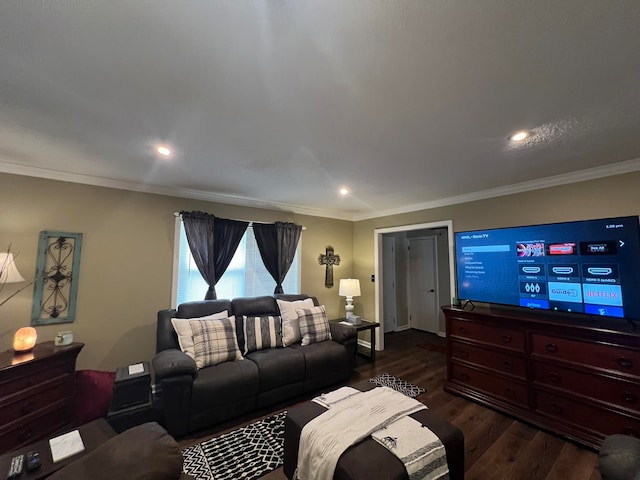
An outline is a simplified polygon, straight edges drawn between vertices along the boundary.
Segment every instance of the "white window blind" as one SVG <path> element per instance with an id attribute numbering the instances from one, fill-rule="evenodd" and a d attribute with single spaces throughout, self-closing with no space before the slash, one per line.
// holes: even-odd
<path id="1" fill-rule="evenodd" d="M 223 276 L 216 285 L 217 298 L 224 299 L 231 299 L 239 297 L 271 295 L 276 287 L 276 283 L 264 266 L 255 239 L 251 225 L 245 233 L 232 260 Z M 182 221 L 178 218 L 176 222 L 179 233 L 176 243 L 176 259 L 174 271 L 174 306 L 189 301 L 203 300 L 207 291 L 208 286 L 202 277 L 191 255 Z M 300 277 L 299 256 L 301 239 L 298 245 L 293 262 L 283 283 L 284 293 L 300 293 Z"/>

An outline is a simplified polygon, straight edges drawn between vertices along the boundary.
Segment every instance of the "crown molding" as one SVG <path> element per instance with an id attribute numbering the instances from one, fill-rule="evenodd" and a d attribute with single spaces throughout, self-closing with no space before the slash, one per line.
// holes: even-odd
<path id="1" fill-rule="evenodd" d="M 340 212 L 304 207 L 283 203 L 269 202 L 237 196 L 213 193 L 198 190 L 145 184 L 114 179 L 59 171 L 7 163 L 0 161 L 0 172 L 6 173 L 88 185 L 109 188 L 183 198 L 240 206 L 288 212 L 296 214 L 351 221 L 351 217 Z"/>
<path id="2" fill-rule="evenodd" d="M 26 166 L 0 161 L 0 172 L 109 188 L 199 200 L 232 205 L 288 212 L 297 214 L 357 222 L 376 218 L 413 212 L 519 193 L 556 186 L 585 181 L 638 171 L 640 170 L 640 158 L 622 162 L 544 178 L 540 179 L 436 200 L 408 206 L 360 215 L 328 210 L 309 208 L 289 204 L 263 201 L 244 197 L 207 192 L 199 190 L 145 184 Z"/>
<path id="3" fill-rule="evenodd" d="M 510 185 L 436 200 L 432 201 L 384 211 L 378 211 L 372 214 L 353 216 L 352 221 L 360 221 L 400 214 L 409 213 L 457 204 L 475 201 L 524 192 L 591 180 L 633 172 L 640 170 L 640 157 L 627 161 L 578 171 Z"/>

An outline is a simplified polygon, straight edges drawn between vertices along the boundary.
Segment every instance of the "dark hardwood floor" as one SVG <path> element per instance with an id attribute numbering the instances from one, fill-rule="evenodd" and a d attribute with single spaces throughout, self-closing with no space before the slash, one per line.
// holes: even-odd
<path id="1" fill-rule="evenodd" d="M 446 362 L 443 354 L 415 346 L 420 343 L 431 341 L 444 343 L 444 339 L 422 332 L 411 330 L 403 332 L 388 334 L 385 339 L 385 350 L 377 353 L 376 362 L 372 364 L 359 358 L 356 369 L 349 383 L 354 383 L 381 373 L 391 373 L 428 390 L 417 398 L 443 418 L 451 422 L 463 431 L 465 438 L 465 480 L 601 480 L 597 468 L 597 454 L 593 451 L 465 399 L 444 392 L 443 387 L 446 376 Z M 291 405 L 280 405 L 268 412 L 259 412 L 251 418 L 245 418 L 230 424 L 221 426 L 205 435 L 180 441 L 182 448 L 220 433 L 225 432 L 285 409 Z M 269 480 L 282 480 L 286 478 L 280 468 L 262 477 Z"/>

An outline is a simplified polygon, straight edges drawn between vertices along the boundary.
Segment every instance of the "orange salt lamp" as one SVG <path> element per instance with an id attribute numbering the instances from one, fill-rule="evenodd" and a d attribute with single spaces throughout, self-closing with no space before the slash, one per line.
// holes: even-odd
<path id="1" fill-rule="evenodd" d="M 16 333 L 14 337 L 13 348 L 15 352 L 27 352 L 31 350 L 35 345 L 37 338 L 37 333 L 34 327 L 24 327 L 19 329 Z"/>

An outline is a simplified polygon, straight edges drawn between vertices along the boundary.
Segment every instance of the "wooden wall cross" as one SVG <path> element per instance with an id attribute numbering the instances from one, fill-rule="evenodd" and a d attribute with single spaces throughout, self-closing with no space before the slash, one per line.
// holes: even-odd
<path id="1" fill-rule="evenodd" d="M 319 265 L 326 265 L 325 278 L 325 287 L 330 288 L 333 286 L 333 265 L 340 265 L 340 256 L 334 254 L 334 248 L 330 245 L 326 247 L 326 253 L 319 255 L 318 259 Z"/>

